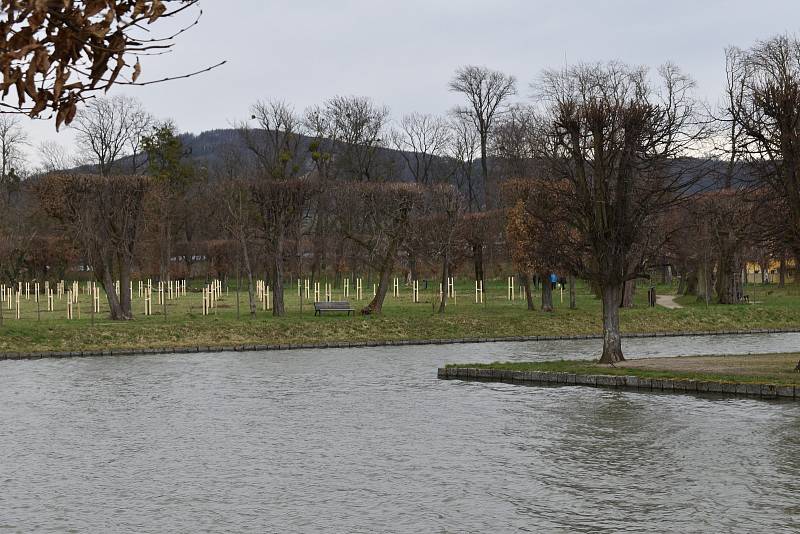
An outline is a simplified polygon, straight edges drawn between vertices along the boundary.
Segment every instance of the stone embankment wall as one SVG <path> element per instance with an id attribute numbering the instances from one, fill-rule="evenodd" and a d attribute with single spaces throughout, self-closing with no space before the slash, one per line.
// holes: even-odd
<path id="1" fill-rule="evenodd" d="M 522 336 L 445 339 L 422 339 L 330 342 L 295 344 L 261 344 L 229 346 L 166 347 L 73 351 L 17 352 L 0 353 L 0 360 L 25 360 L 49 358 L 64 358 L 156 354 L 263 351 L 372 347 L 457 344 L 567 340 L 602 339 L 602 335 L 596 334 L 583 335 L 551 336 Z M 800 333 L 800 329 L 759 329 L 724 331 L 672 332 L 638 333 L 623 334 L 622 338 L 688 337 L 689 336 L 773 334 L 780 333 Z"/>
<path id="2" fill-rule="evenodd" d="M 598 387 L 618 388 L 641 391 L 661 391 L 685 393 L 704 393 L 734 395 L 764 398 L 780 398 L 800 400 L 800 387 L 769 384 L 739 383 L 676 379 L 666 379 L 644 378 L 635 376 L 601 375 L 588 375 L 560 372 L 522 371 L 460 367 L 438 368 L 438 379 L 482 380 L 516 383 L 529 383 L 553 385 L 578 385 Z"/>

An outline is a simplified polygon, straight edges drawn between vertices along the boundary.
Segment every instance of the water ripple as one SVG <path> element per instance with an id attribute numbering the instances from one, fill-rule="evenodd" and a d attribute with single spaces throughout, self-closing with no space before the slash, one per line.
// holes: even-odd
<path id="1" fill-rule="evenodd" d="M 597 353 L 597 340 L 581 341 L 313 351 L 129 357 L 5 362 L 0 367 L 0 532 L 376 532 L 791 532 L 800 530 L 800 408 L 797 404 L 713 397 L 613 391 L 579 387 L 525 387 L 503 384 L 436 380 L 434 368 L 446 362 L 588 357 Z M 643 356 L 794 350 L 800 335 L 778 335 L 626 340 L 626 351 Z"/>

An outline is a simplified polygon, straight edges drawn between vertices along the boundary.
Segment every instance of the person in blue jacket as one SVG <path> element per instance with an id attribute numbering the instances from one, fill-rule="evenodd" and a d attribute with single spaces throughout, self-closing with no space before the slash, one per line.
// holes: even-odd
<path id="1" fill-rule="evenodd" d="M 554 290 L 556 288 L 558 279 L 556 274 L 555 273 L 551 273 L 550 278 L 551 285 Z"/>

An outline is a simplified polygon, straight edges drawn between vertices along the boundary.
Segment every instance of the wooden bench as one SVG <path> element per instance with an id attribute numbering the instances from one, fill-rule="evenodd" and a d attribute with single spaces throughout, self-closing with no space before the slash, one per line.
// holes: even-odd
<path id="1" fill-rule="evenodd" d="M 348 301 L 332 301 L 330 302 L 314 302 L 315 316 L 320 315 L 324 312 L 347 312 L 347 315 L 354 314 L 354 310 Z"/>

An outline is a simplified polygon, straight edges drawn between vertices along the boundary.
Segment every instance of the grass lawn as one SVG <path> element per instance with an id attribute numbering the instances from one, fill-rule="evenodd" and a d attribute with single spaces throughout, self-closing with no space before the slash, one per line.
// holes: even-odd
<path id="1" fill-rule="evenodd" d="M 387 296 L 382 315 L 348 317 L 341 315 L 313 316 L 313 303 L 303 300 L 302 310 L 295 286 L 286 290 L 287 315 L 279 319 L 260 309 L 253 320 L 246 312 L 247 293 L 240 294 L 240 315 L 237 319 L 236 293 L 232 289 L 219 300 L 219 307 L 209 316 L 201 316 L 200 282 L 191 287 L 188 296 L 168 302 L 165 316 L 154 295 L 153 316 L 142 316 L 144 303 L 134 296 L 135 321 L 110 322 L 104 309 L 92 321 L 88 296 L 82 294 L 73 320 L 66 320 L 66 300 L 56 300 L 54 312 L 37 311 L 35 299 L 21 300 L 21 318 L 17 320 L 14 302 L 11 309 L 4 302 L 0 338 L 0 352 L 65 351 L 144 347 L 148 348 L 234 345 L 396 340 L 413 339 L 499 337 L 529 335 L 570 335 L 597 334 L 601 332 L 601 304 L 582 282 L 578 287 L 577 310 L 569 310 L 566 291 L 561 302 L 559 290 L 554 293 L 555 312 L 527 311 L 523 297 L 507 300 L 505 281 L 487 283 L 483 304 L 475 304 L 473 282 L 465 280 L 457 284 L 458 301 L 449 304 L 445 315 L 435 313 L 434 304 L 438 297 L 438 282 L 431 283 L 428 290 L 421 284 L 420 303 L 412 303 L 410 287 L 401 286 L 401 297 Z M 647 308 L 645 290 L 637 291 L 635 308 L 621 310 L 622 331 L 630 333 L 645 332 L 739 330 L 762 328 L 800 328 L 800 293 L 763 287 L 758 288 L 754 304 L 724 306 L 699 304 L 694 298 L 679 297 L 683 309 Z M 366 304 L 367 300 L 357 301 L 350 299 L 356 308 Z M 333 299 L 342 299 L 341 289 L 335 289 Z M 664 295 L 674 288 L 662 287 L 657 291 Z M 365 280 L 365 297 L 372 293 Z"/>
<path id="2" fill-rule="evenodd" d="M 631 375 L 646 378 L 675 379 L 690 379 L 708 381 L 757 383 L 783 385 L 800 385 L 800 373 L 793 371 L 800 357 L 800 353 L 743 355 L 727 356 L 703 356 L 660 358 L 651 358 L 625 361 L 612 366 L 599 364 L 594 361 L 578 360 L 569 361 L 565 360 L 542 362 L 497 362 L 489 364 L 452 364 L 447 367 L 487 368 L 520 371 L 543 371 L 606 375 Z"/>

